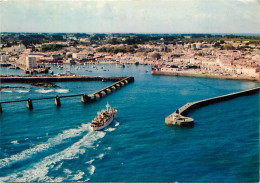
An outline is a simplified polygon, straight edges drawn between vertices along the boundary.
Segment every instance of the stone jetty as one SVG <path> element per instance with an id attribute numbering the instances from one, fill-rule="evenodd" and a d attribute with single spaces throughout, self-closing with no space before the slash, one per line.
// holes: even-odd
<path id="1" fill-rule="evenodd" d="M 57 82 L 74 81 L 119 81 L 127 77 L 102 77 L 84 76 L 85 75 L 78 76 L 74 75 L 72 76 L 0 76 L 0 81 L 3 83 L 26 83 L 45 82 Z"/>
<path id="2" fill-rule="evenodd" d="M 175 111 L 175 112 L 165 118 L 165 124 L 167 125 L 186 126 L 190 126 L 190 127 L 194 126 L 194 119 L 186 116 L 189 112 L 193 110 L 207 105 L 232 99 L 243 96 L 251 95 L 259 92 L 260 91 L 260 87 L 256 87 L 256 88 L 251 89 L 233 93 L 216 97 L 211 98 L 194 102 L 188 103 L 183 106 Z"/>

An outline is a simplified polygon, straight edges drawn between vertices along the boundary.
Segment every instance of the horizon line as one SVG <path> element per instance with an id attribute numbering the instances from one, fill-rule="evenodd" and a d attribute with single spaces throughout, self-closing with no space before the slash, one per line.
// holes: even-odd
<path id="1" fill-rule="evenodd" d="M 190 32 L 186 32 L 180 33 L 181 32 L 171 33 L 162 33 L 144 32 L 37 32 L 23 31 L 19 32 L 13 31 L 1 31 L 0 34 L 11 33 L 29 33 L 48 34 L 58 34 L 56 33 L 65 34 L 78 34 L 76 33 L 83 34 L 155 34 L 160 35 L 169 34 L 167 35 L 176 34 L 181 34 L 181 35 L 185 34 L 189 35 L 190 34 L 202 34 L 219 35 L 239 35 L 260 36 L 260 33 L 199 33 L 193 32 L 195 33 Z"/>

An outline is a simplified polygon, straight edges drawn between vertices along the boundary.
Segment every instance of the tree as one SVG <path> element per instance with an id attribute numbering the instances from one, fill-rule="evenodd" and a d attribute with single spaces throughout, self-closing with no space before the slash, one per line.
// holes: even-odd
<path id="1" fill-rule="evenodd" d="M 219 42 L 216 42 L 214 45 L 214 47 L 220 47 L 221 46 Z"/>
<path id="2" fill-rule="evenodd" d="M 152 59 L 153 58 L 157 60 L 159 60 L 161 58 L 161 54 L 159 53 L 155 53 L 152 55 Z"/>
<path id="3" fill-rule="evenodd" d="M 220 40 L 220 44 L 224 44 L 226 42 L 224 40 Z"/>
<path id="4" fill-rule="evenodd" d="M 236 48 L 230 44 L 228 44 L 224 46 L 224 49 L 229 50 L 234 50 Z"/>

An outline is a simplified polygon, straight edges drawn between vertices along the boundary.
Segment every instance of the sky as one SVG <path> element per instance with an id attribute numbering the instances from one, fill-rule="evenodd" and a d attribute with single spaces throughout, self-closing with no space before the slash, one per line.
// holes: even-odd
<path id="1" fill-rule="evenodd" d="M 51 0 L 0 0 L 0 32 L 72 32 L 95 33 L 243 33 L 260 34 L 260 0 L 119 0 Z"/>

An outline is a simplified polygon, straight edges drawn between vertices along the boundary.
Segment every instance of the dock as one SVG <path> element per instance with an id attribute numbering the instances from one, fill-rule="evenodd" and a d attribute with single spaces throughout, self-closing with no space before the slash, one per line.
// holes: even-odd
<path id="1" fill-rule="evenodd" d="M 100 80 L 105 79 L 108 81 L 113 81 L 117 80 L 118 81 L 106 87 L 91 94 L 77 94 L 73 95 L 57 96 L 40 98 L 32 99 L 30 98 L 23 100 L 6 101 L 0 102 L 0 114 L 3 112 L 2 107 L 3 103 L 5 106 L 6 104 L 22 102 L 26 102 L 26 105 L 29 110 L 33 110 L 33 101 L 46 100 L 54 99 L 54 103 L 57 107 L 61 107 L 61 98 L 80 97 L 81 97 L 81 102 L 85 104 L 95 102 L 110 94 L 119 89 L 125 86 L 130 83 L 134 82 L 134 77 L 115 77 L 111 78 L 97 77 L 90 77 L 90 81 L 102 81 Z M 20 83 L 21 81 L 26 83 L 29 80 L 23 79 L 27 77 L 19 77 L 18 80 Z M 46 77 L 44 78 L 48 78 L 48 81 L 50 81 L 49 78 L 52 78 L 50 77 Z M 87 79 L 87 82 L 89 78 L 85 77 L 83 79 Z M 78 79 L 82 79 L 82 78 L 83 77 L 77 77 Z M 67 78 L 63 78 L 65 82 Z M 44 77 L 39 77 L 39 78 L 43 78 Z M 75 79 L 75 76 L 74 78 L 71 79 Z"/>
<path id="2" fill-rule="evenodd" d="M 114 81 L 119 81 L 127 77 L 98 77 L 79 75 L 73 75 L 71 76 L 0 76 L 0 81 L 3 83 L 26 83 L 45 82 L 57 82 L 74 81 Z"/>
<path id="3" fill-rule="evenodd" d="M 186 116 L 190 111 L 194 110 L 207 105 L 225 101 L 233 99 L 238 97 L 252 95 L 257 93 L 260 91 L 260 87 L 256 87 L 256 88 L 251 89 L 233 93 L 216 97 L 211 98 L 193 102 L 185 104 L 185 105 L 178 109 L 173 113 L 165 118 L 165 124 L 171 126 L 173 125 L 178 126 L 187 126 L 191 127 L 194 126 L 194 119 Z"/>

